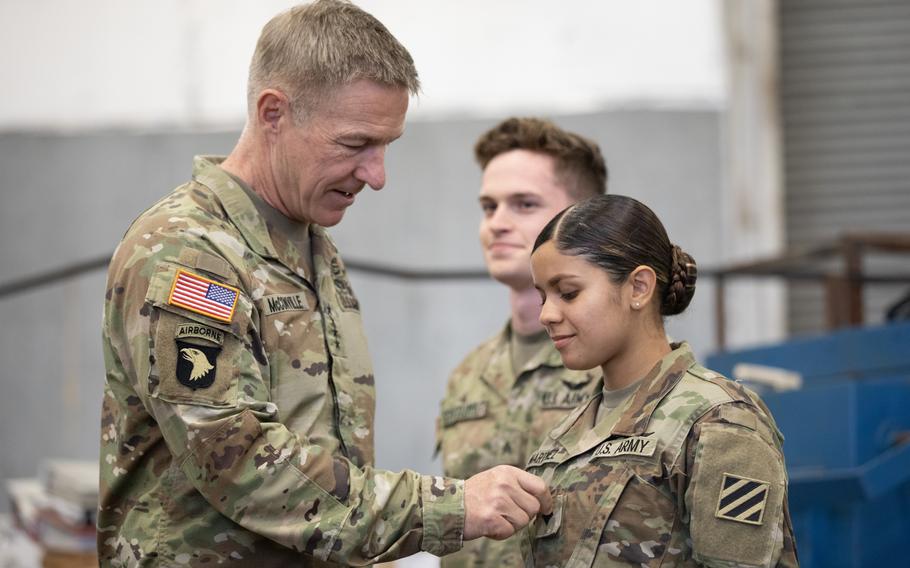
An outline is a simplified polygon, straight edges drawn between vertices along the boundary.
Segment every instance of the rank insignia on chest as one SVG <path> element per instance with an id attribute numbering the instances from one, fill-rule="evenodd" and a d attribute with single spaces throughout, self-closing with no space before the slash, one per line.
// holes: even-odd
<path id="1" fill-rule="evenodd" d="M 359 304 L 347 279 L 346 273 L 338 258 L 332 258 L 330 267 L 333 280 L 340 303 L 346 309 L 359 310 Z"/>
<path id="2" fill-rule="evenodd" d="M 715 516 L 719 518 L 748 524 L 761 525 L 763 521 L 763 515 L 769 492 L 769 483 L 763 481 L 746 478 L 724 473 Z"/>
<path id="3" fill-rule="evenodd" d="M 178 356 L 176 363 L 176 376 L 179 383 L 194 390 L 208 388 L 213 384 L 216 376 L 217 357 L 221 350 L 221 346 L 205 346 L 179 340 L 176 340 Z"/>
<path id="4" fill-rule="evenodd" d="M 239 295 L 239 289 L 197 275 L 180 269 L 175 276 L 168 299 L 168 304 L 180 307 L 212 318 L 222 322 L 231 323 Z"/>

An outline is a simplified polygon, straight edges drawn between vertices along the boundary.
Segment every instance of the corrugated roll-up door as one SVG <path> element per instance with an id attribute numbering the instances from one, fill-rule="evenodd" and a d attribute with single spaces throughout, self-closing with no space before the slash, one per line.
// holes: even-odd
<path id="1" fill-rule="evenodd" d="M 780 0 L 778 4 L 780 29 L 781 105 L 783 116 L 787 240 L 789 248 L 804 248 L 834 239 L 846 231 L 910 231 L 910 3 L 906 0 L 877 1 L 847 0 Z M 797 283 L 789 287 L 789 323 L 791 333 L 817 332 L 825 328 L 825 307 L 822 286 Z M 864 296 L 867 323 L 882 322 L 885 308 L 905 293 L 910 286 L 889 284 L 867 287 Z M 871 257 L 864 266 L 868 270 L 910 273 L 910 256 Z"/>

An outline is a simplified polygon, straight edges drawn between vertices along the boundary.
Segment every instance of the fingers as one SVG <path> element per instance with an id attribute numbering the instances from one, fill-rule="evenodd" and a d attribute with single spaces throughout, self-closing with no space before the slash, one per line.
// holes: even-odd
<path id="1" fill-rule="evenodd" d="M 517 480 L 522 490 L 536 499 L 537 503 L 537 509 L 531 515 L 539 513 L 544 515 L 548 515 L 552 513 L 553 505 L 553 499 L 548 487 L 542 479 L 532 474 L 519 470 L 520 475 L 518 476 Z"/>
<path id="2" fill-rule="evenodd" d="M 544 510 L 548 512 L 552 510 L 552 501 L 547 486 L 540 478 L 510 466 L 498 466 L 471 477 L 465 483 L 465 520 L 464 539 L 469 540 L 482 536 L 486 536 L 496 539 L 507 538 L 528 524 L 537 513 Z"/>
<path id="3" fill-rule="evenodd" d="M 528 521 L 521 526 L 525 525 L 540 511 L 541 505 L 537 497 L 522 488 L 517 478 L 513 478 L 510 485 L 503 488 L 512 501 L 513 505 L 517 511 L 508 511 L 514 515 L 518 515 L 518 511 L 528 517 Z"/>
<path id="4" fill-rule="evenodd" d="M 516 528 L 515 524 L 502 517 L 494 517 L 496 518 L 491 518 L 485 527 L 484 532 L 479 536 L 484 536 L 496 540 L 505 540 L 517 532 L 521 528 L 520 526 Z"/>

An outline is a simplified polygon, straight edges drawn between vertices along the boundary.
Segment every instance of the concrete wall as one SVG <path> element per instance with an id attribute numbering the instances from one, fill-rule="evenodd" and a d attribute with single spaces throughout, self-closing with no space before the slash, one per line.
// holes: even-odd
<path id="1" fill-rule="evenodd" d="M 0 134 L 0 283 L 110 253 L 133 217 L 166 192 L 189 177 L 193 153 L 223 153 L 231 148 L 237 133 L 129 133 L 113 132 L 73 136 Z M 104 275 L 99 270 L 61 283 L 0 299 L 0 386 L 0 478 L 33 475 L 42 456 L 93 458 L 97 455 L 98 422 L 103 375 L 99 327 Z M 352 282 L 361 302 L 376 370 L 378 395 L 377 464 L 388 469 L 414 468 L 428 473 L 439 469 L 431 459 L 435 413 L 449 371 L 471 347 L 500 328 L 507 314 L 506 291 L 493 281 L 407 282 L 351 271 Z M 411 123 L 389 154 L 389 183 L 382 192 L 364 192 L 342 223 L 332 231 L 345 258 L 420 269 L 483 268 L 477 240 L 479 173 L 470 156 L 470 145 L 493 120 Z M 611 192 L 631 194 L 652 205 L 665 222 L 672 239 L 691 252 L 704 267 L 715 263 L 719 253 L 714 217 L 718 206 L 718 114 L 700 111 L 619 111 L 553 118 L 601 142 L 611 167 Z M 670 323 L 670 334 L 691 340 L 702 354 L 712 346 L 710 286 L 701 286 L 688 314 Z"/>

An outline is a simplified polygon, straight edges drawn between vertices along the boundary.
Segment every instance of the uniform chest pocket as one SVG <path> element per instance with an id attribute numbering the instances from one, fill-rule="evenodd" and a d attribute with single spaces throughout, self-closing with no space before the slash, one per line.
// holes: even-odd
<path id="1" fill-rule="evenodd" d="M 312 421 L 325 420 L 332 421 L 332 409 L 335 405 L 330 388 L 330 366 L 322 317 L 315 297 L 305 289 L 263 296 L 256 304 L 259 315 L 259 332 L 267 367 L 270 400 L 275 402 L 282 421 L 292 430 L 314 436 Z"/>
<path id="2" fill-rule="evenodd" d="M 660 566 L 671 538 L 675 513 L 675 503 L 656 487 L 637 474 L 633 468 L 622 465 L 604 475 L 599 475 L 606 466 L 596 460 L 585 468 L 581 478 L 592 481 L 572 482 L 572 492 L 565 492 L 560 517 L 554 526 L 536 526 L 533 545 L 533 560 L 536 565 L 556 565 L 574 568 L 583 568 L 621 564 L 640 566 Z M 590 496 L 601 492 L 599 497 Z"/>
<path id="3" fill-rule="evenodd" d="M 532 532 L 535 539 L 550 537 L 557 534 L 562 524 L 562 520 L 565 503 L 565 494 L 560 494 L 554 497 L 552 514 L 547 516 L 540 515 L 534 522 Z"/>
<path id="4" fill-rule="evenodd" d="M 536 566 L 559 566 L 585 568 L 592 567 L 602 531 L 597 529 L 605 526 L 631 474 L 630 470 L 623 468 L 610 470 L 600 468 L 598 463 L 588 463 L 582 466 L 564 470 L 553 479 L 551 486 L 555 488 L 554 503 L 554 512 L 551 518 L 539 517 L 532 529 L 530 564 Z"/>
<path id="5" fill-rule="evenodd" d="M 621 492 L 616 499 L 607 518 L 596 518 L 594 526 L 602 527 L 592 566 L 607 565 L 618 561 L 639 566 L 657 567 L 662 564 L 672 537 L 676 518 L 676 502 L 662 490 L 640 475 L 632 474 L 626 480 Z"/>
<path id="6" fill-rule="evenodd" d="M 259 332 L 266 351 L 270 353 L 280 350 L 288 351 L 292 349 L 301 351 L 312 350 L 324 351 L 324 339 L 317 311 L 312 308 L 314 301 L 304 290 L 292 293 L 268 295 L 257 301 L 257 307 L 260 314 Z M 297 354 L 289 352 L 291 358 Z"/>

